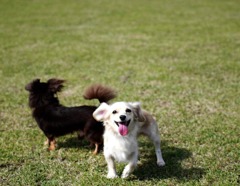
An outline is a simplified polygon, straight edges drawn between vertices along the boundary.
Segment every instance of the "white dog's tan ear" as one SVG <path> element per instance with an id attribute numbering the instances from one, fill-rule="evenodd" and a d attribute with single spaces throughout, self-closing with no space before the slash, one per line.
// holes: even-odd
<path id="1" fill-rule="evenodd" d="M 107 119 L 109 115 L 109 111 L 110 107 L 109 105 L 105 103 L 101 103 L 99 107 L 93 112 L 93 116 L 95 119 L 95 120 L 99 121 L 103 121 Z"/>
<path id="2" fill-rule="evenodd" d="M 135 112 L 134 112 L 139 122 L 144 122 L 146 120 L 142 110 L 141 107 L 141 103 L 137 102 L 134 102 L 130 104 L 133 106 Z"/>

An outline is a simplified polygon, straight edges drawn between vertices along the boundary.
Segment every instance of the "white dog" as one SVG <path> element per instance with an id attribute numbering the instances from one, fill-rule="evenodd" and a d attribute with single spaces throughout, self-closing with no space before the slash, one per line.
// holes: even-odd
<path id="1" fill-rule="evenodd" d="M 127 178 L 137 165 L 138 157 L 138 146 L 137 137 L 139 134 L 143 134 L 149 137 L 153 142 L 155 147 L 157 159 L 157 166 L 164 166 L 165 164 L 164 159 L 163 161 L 160 145 L 160 140 L 157 123 L 150 114 L 140 108 L 140 103 L 117 102 L 111 105 L 103 103 L 97 108 L 93 114 L 93 117 L 98 121 L 103 121 L 105 126 L 104 139 L 104 154 L 108 167 L 108 178 L 113 178 L 117 177 L 114 161 L 124 162 L 128 163 L 125 167 L 122 174 L 122 178 Z"/>

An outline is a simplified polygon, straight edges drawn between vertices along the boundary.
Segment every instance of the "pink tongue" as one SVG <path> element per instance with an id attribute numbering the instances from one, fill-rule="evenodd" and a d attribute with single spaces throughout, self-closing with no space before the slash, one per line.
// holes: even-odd
<path id="1" fill-rule="evenodd" d="M 123 125 L 119 123 L 119 133 L 123 136 L 127 135 L 128 133 L 128 127 L 125 125 Z"/>

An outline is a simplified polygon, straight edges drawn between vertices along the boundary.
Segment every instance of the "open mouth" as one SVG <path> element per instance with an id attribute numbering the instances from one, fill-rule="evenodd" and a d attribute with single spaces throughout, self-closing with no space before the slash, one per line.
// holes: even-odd
<path id="1" fill-rule="evenodd" d="M 122 125 L 128 126 L 130 122 L 130 120 L 126 121 L 121 121 L 119 122 L 115 121 L 115 122 L 117 126 Z"/>
<path id="2" fill-rule="evenodd" d="M 116 122 L 115 120 L 115 123 L 118 127 L 119 133 L 123 136 L 124 136 L 128 134 L 128 125 L 129 125 L 131 120 L 127 120 L 129 121 L 124 121 Z"/>

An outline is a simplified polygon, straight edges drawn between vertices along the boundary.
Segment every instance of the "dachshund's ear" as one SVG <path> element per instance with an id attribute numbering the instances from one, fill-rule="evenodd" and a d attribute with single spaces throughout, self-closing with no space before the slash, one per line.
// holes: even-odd
<path id="1" fill-rule="evenodd" d="M 50 91 L 54 93 L 59 92 L 60 92 L 63 87 L 64 87 L 63 84 L 65 81 L 66 80 L 57 79 L 54 78 L 50 79 L 47 81 L 49 88 Z"/>
<path id="2" fill-rule="evenodd" d="M 93 117 L 94 117 L 96 121 L 104 121 L 109 117 L 109 113 L 110 107 L 107 103 L 101 103 L 99 107 L 93 112 Z"/>
<path id="3" fill-rule="evenodd" d="M 134 109 L 134 114 L 136 119 L 140 122 L 144 122 L 146 119 L 141 108 L 141 103 L 138 102 L 135 102 L 131 103 L 131 104 Z"/>
<path id="4" fill-rule="evenodd" d="M 29 92 L 33 91 L 34 87 L 35 86 L 40 83 L 40 79 L 35 79 L 29 83 L 25 86 L 25 90 L 29 91 Z"/>

